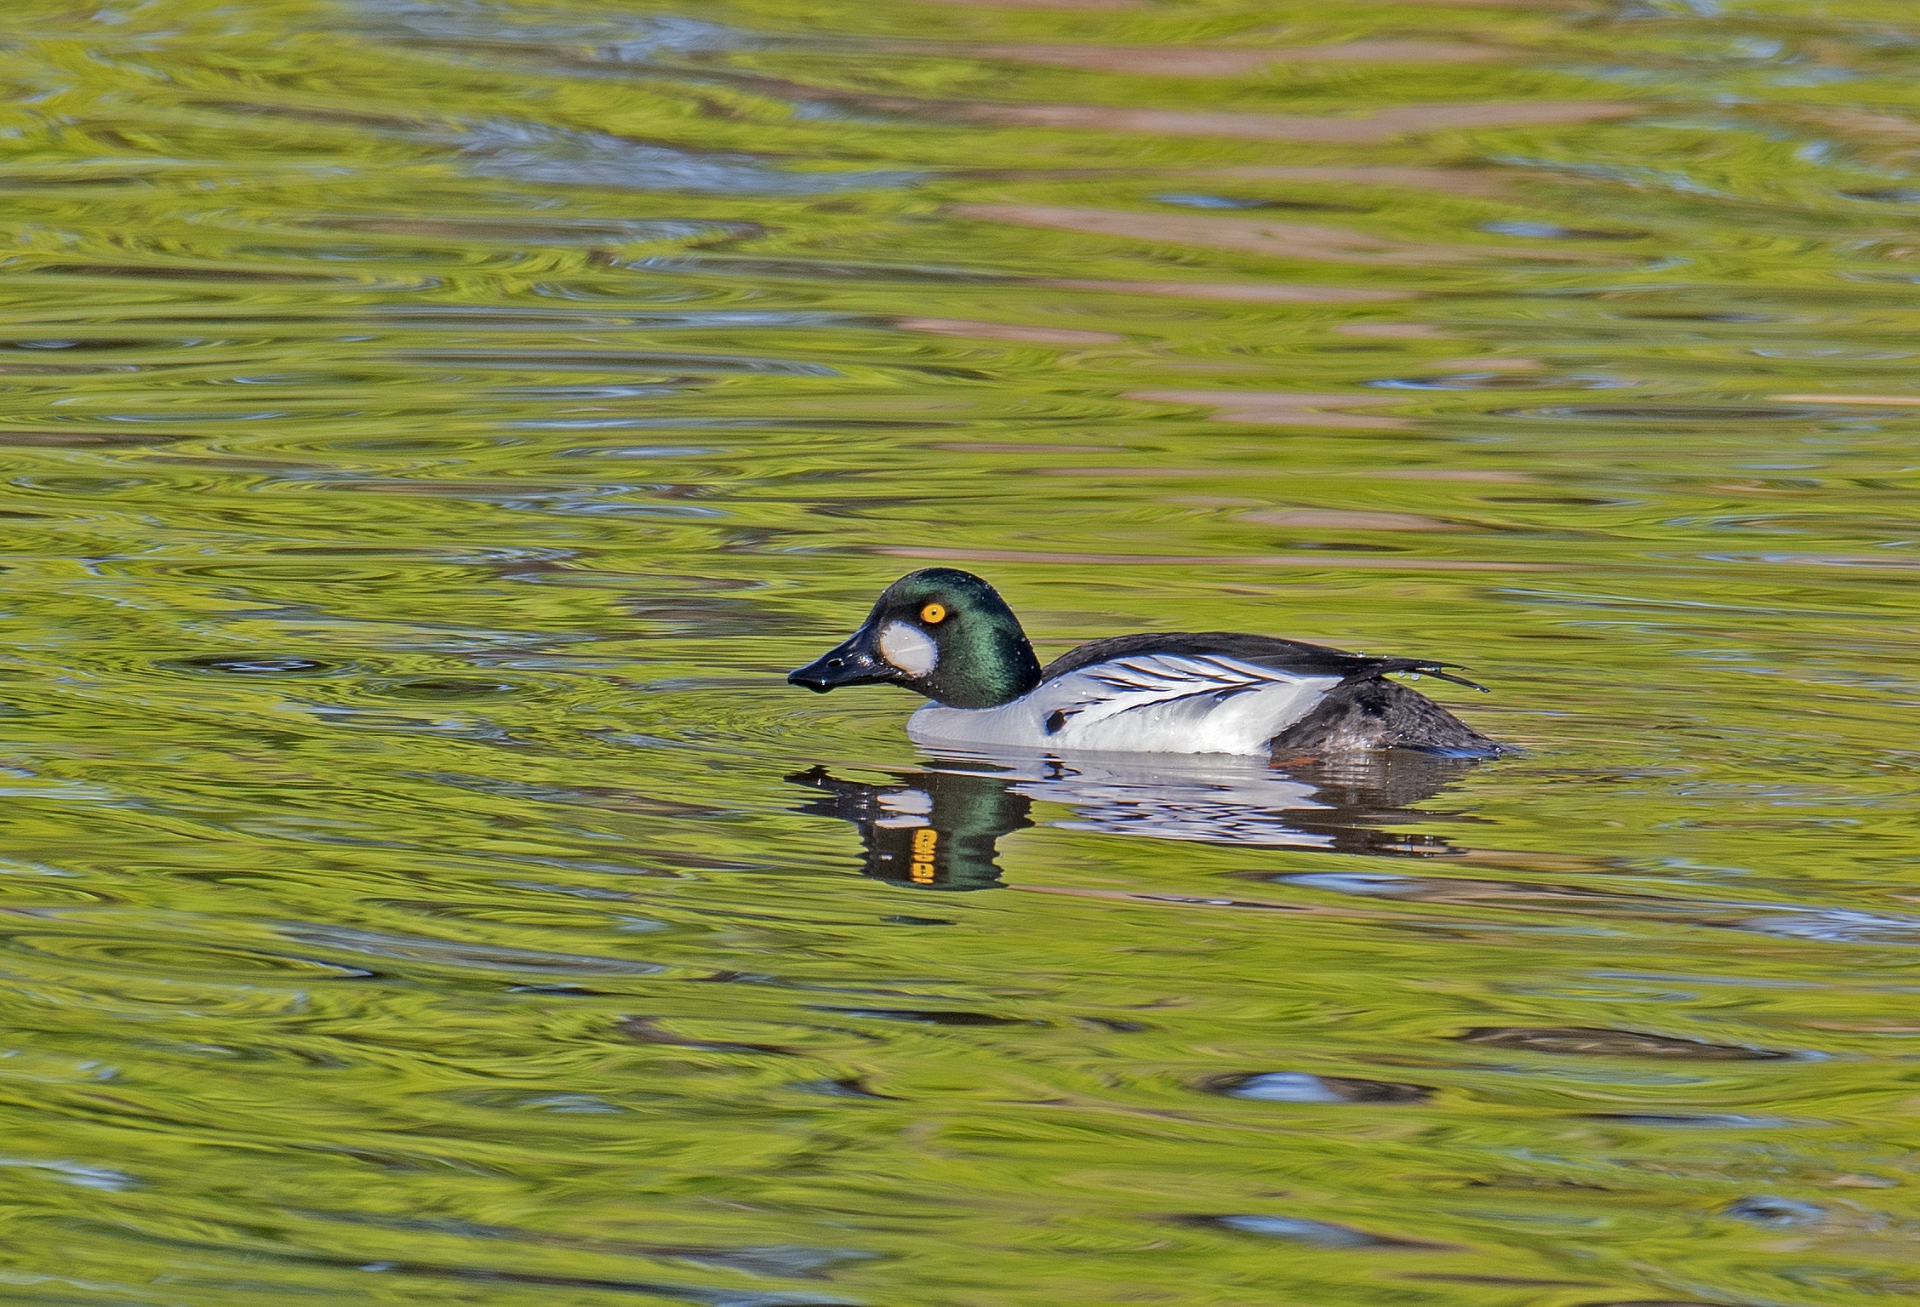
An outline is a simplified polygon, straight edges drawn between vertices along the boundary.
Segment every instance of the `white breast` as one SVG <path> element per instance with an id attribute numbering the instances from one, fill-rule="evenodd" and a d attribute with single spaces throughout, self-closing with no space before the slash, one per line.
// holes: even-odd
<path id="1" fill-rule="evenodd" d="M 915 713 L 908 723 L 909 737 L 922 744 L 1003 746 L 1047 750 L 1262 755 L 1275 735 L 1306 716 L 1341 678 L 1290 674 L 1219 655 L 1149 654 L 1123 657 L 1085 667 L 1046 682 L 1021 699 L 994 709 L 964 710 L 930 703 Z"/>

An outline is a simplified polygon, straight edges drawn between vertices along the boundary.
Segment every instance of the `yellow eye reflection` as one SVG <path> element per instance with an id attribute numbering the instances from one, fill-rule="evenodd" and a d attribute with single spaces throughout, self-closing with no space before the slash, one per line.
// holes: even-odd
<path id="1" fill-rule="evenodd" d="M 920 613 L 921 620 L 929 624 L 937 624 L 943 621 L 947 615 L 947 610 L 942 604 L 935 602 L 925 605 Z"/>

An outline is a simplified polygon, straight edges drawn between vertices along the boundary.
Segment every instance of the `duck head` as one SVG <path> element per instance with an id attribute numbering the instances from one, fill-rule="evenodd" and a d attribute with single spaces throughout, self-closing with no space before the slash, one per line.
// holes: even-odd
<path id="1" fill-rule="evenodd" d="M 843 685 L 895 683 L 952 708 L 994 708 L 1022 697 L 1040 682 L 1040 666 L 1019 622 L 992 586 L 977 576 L 956 569 L 928 568 L 906 575 L 885 590 L 860 628 L 847 640 L 812 663 L 789 674 L 788 682 L 822 693 Z"/>

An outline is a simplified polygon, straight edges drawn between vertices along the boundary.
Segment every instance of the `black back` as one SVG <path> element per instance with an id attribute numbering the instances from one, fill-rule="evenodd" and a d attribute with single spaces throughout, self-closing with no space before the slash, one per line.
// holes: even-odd
<path id="1" fill-rule="evenodd" d="M 1163 654 L 1224 656 L 1291 674 L 1340 677 L 1343 682 L 1363 681 L 1398 672 L 1422 672 L 1455 681 L 1442 670 L 1450 664 L 1415 658 L 1366 656 L 1318 645 L 1272 637 L 1228 632 L 1198 633 L 1145 633 L 1092 641 L 1067 652 L 1043 669 L 1042 683 L 1090 665 L 1125 656 Z"/>

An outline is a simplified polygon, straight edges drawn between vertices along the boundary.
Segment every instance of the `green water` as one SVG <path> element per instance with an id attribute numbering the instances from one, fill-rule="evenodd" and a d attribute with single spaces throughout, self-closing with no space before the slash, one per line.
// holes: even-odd
<path id="1" fill-rule="evenodd" d="M 852 0 L 482 4 L 449 0 L 11 0 L 0 20 L 0 543 L 0 856 L 0 1297 L 33 1304 L 777 1304 L 1566 1307 L 1623 1303 L 1811 1307 L 1920 1297 L 1917 806 L 1920 15 L 1888 0 L 1571 0 L 1566 4 Z M 916 755 L 895 690 L 806 695 L 781 677 L 848 633 L 885 582 L 935 560 L 990 576 L 1050 657 L 1083 639 L 1138 630 L 1243 629 L 1465 663 L 1494 693 L 1421 685 L 1520 755 L 1486 765 L 1046 767 Z"/>

